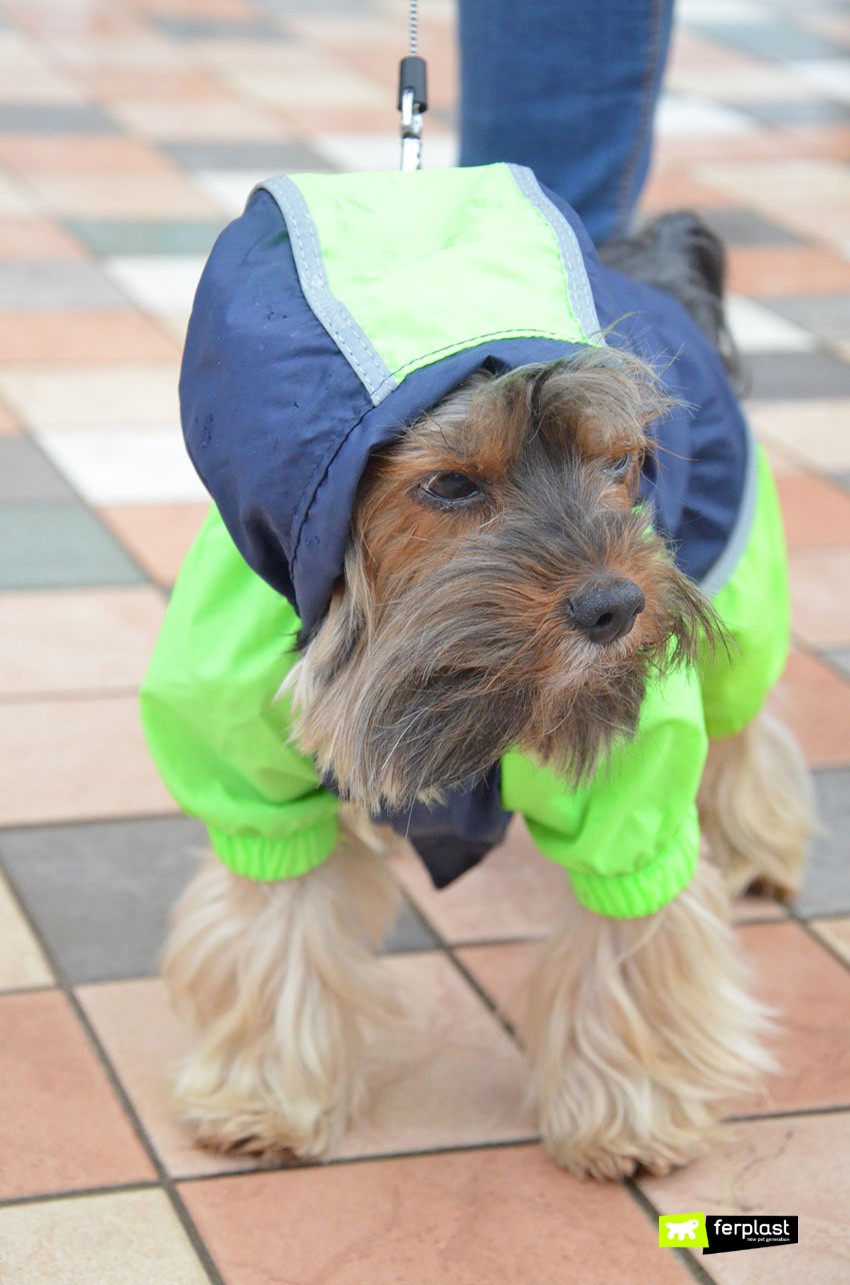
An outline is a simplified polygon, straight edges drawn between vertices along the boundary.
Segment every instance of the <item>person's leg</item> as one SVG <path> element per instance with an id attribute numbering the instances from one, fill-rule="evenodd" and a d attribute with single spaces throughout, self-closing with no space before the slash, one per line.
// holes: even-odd
<path id="1" fill-rule="evenodd" d="M 626 232 L 649 166 L 654 111 L 669 44 L 674 0 L 529 0 L 460 0 L 459 29 L 461 60 L 461 165 L 481 165 L 502 160 L 531 166 L 540 181 L 568 200 L 577 210 L 597 243 Z"/>

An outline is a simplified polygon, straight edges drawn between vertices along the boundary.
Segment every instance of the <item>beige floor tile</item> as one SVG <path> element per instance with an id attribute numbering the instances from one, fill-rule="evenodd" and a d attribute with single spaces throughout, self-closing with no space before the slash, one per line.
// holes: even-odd
<path id="1" fill-rule="evenodd" d="M 751 402 L 748 408 L 749 416 L 758 435 L 769 444 L 773 445 L 804 466 L 823 471 L 850 470 L 850 433 L 846 430 L 850 419 L 850 399 L 813 399 L 804 401 Z"/>
<path id="2" fill-rule="evenodd" d="M 150 576 L 160 584 L 169 585 L 174 583 L 185 556 L 207 515 L 209 508 L 208 504 L 148 505 L 132 505 L 100 508 L 96 511 Z"/>
<path id="3" fill-rule="evenodd" d="M 165 1194 L 157 1189 L 101 1195 L 0 1209 L 0 1259 L 3 1265 L 2 1285 L 208 1285 L 208 1278 Z"/>
<path id="4" fill-rule="evenodd" d="M 0 618 L 0 698 L 40 697 L 48 694 L 126 692 L 137 689 L 146 670 L 164 615 L 165 604 L 161 594 L 152 587 L 4 593 Z"/>
<path id="5" fill-rule="evenodd" d="M 151 1180 L 155 1174 L 101 1067 L 64 995 L 52 990 L 0 995 L 0 1082 L 4 1087 L 0 1103 L 0 1199 Z"/>
<path id="6" fill-rule="evenodd" d="M 51 985 L 55 980 L 38 944 L 17 905 L 4 878 L 0 874 L 0 990 L 4 990 Z"/>
<path id="7" fill-rule="evenodd" d="M 178 370 L 176 361 L 154 365 L 79 366 L 62 368 L 32 364 L 19 366 L 7 365 L 0 369 L 0 393 L 12 408 L 33 428 L 109 427 L 127 425 L 171 426 L 179 423 L 177 388 Z"/>
<path id="8" fill-rule="evenodd" d="M 142 171 L 135 170 L 102 172 L 68 173 L 53 170 L 29 171 L 26 185 L 33 190 L 36 198 L 66 216 L 129 218 L 155 217 L 176 218 L 216 214 L 215 208 L 184 176 L 159 174 L 155 179 Z"/>
<path id="9" fill-rule="evenodd" d="M 826 648 L 850 643 L 850 547 L 819 550 L 799 550 L 792 552 L 790 560 L 793 628 L 795 633 L 813 645 Z"/>
<path id="10" fill-rule="evenodd" d="M 545 934 L 553 922 L 565 889 L 567 876 L 560 867 L 543 856 L 532 842 L 521 820 L 517 819 L 511 825 L 506 842 L 489 854 L 482 863 L 448 887 L 437 892 L 420 860 L 411 851 L 399 859 L 394 867 L 405 888 L 445 939 L 451 942 L 470 942 L 509 938 L 538 937 Z"/>
<path id="11" fill-rule="evenodd" d="M 141 730 L 135 697 L 110 697 L 101 699 L 18 702 L 0 706 L 0 796 L 3 800 L 4 825 L 11 826 L 103 818 L 167 814 L 178 811 L 150 759 Z"/>
<path id="12" fill-rule="evenodd" d="M 622 1186 L 580 1182 L 557 1170 L 538 1148 L 515 1147 L 267 1174 L 257 1174 L 182 1185 L 181 1192 L 228 1285 L 267 1285 L 279 1281 L 336 1285 L 572 1285 L 687 1285 L 691 1278 L 675 1256 L 657 1249 L 657 1231 Z"/>
<path id="13" fill-rule="evenodd" d="M 526 1105 L 527 1073 L 522 1055 L 494 1017 L 443 955 L 417 953 L 392 957 L 386 961 L 405 1009 L 405 1017 L 373 1051 L 378 1068 L 372 1098 L 363 1120 L 352 1128 L 341 1146 L 340 1155 L 349 1156 L 426 1150 L 534 1137 L 536 1129 L 535 1117 Z"/>
<path id="14" fill-rule="evenodd" d="M 240 100 L 239 96 L 222 93 L 216 96 L 188 97 L 157 97 L 150 95 L 122 99 L 119 91 L 112 105 L 113 113 L 129 130 L 161 140 L 213 139 L 217 140 L 272 139 L 279 141 L 285 133 L 279 120 L 262 106 Z"/>
<path id="15" fill-rule="evenodd" d="M 664 1179 L 644 1178 L 639 1184 L 662 1214 L 697 1210 L 711 1214 L 774 1213 L 799 1217 L 799 1244 L 696 1258 L 719 1285 L 846 1285 L 850 1258 L 850 1235 L 846 1214 L 850 1198 L 850 1168 L 845 1161 L 850 1148 L 850 1113 L 754 1121 L 725 1128 L 725 1139 L 713 1147 L 704 1158 Z"/>
<path id="16" fill-rule="evenodd" d="M 850 964 L 850 916 L 819 919 L 809 921 L 809 926 L 843 958 Z"/>

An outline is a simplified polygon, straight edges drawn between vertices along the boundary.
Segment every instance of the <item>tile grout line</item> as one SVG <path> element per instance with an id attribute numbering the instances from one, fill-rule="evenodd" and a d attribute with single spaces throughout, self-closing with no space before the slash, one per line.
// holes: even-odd
<path id="1" fill-rule="evenodd" d="M 10 894 L 24 921 L 29 927 L 42 951 L 57 982 L 56 989 L 63 994 L 75 1015 L 104 1074 L 157 1177 L 158 1183 L 151 1183 L 149 1188 L 163 1190 L 187 1238 L 210 1281 L 210 1285 L 225 1285 L 211 1254 L 193 1221 L 170 1175 L 161 1161 L 126 1091 L 77 995 L 53 955 L 45 939 L 15 890 L 10 883 Z"/>
<path id="2" fill-rule="evenodd" d="M 640 1188 L 634 1178 L 623 1179 L 622 1185 L 646 1216 L 651 1225 L 657 1227 L 660 1214 L 653 1202 Z M 692 1277 L 702 1285 L 716 1285 L 715 1280 L 698 1259 L 686 1249 L 673 1247 L 673 1252 Z"/>

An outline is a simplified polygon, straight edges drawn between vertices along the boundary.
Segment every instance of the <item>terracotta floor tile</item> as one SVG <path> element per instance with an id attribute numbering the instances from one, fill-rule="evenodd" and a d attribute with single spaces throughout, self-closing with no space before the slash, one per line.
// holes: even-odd
<path id="1" fill-rule="evenodd" d="M 174 170 L 154 146 L 140 139 L 117 135 L 96 136 L 92 135 L 7 135 L 0 136 L 0 163 L 14 170 L 39 173 L 52 172 L 77 172 L 111 170 L 173 176 Z"/>
<path id="2" fill-rule="evenodd" d="M 813 767 L 838 766 L 850 762 L 850 685 L 835 675 L 831 669 L 805 653 L 792 652 L 782 679 L 769 698 L 769 708 L 788 725 L 796 737 L 809 765 Z"/>
<path id="3" fill-rule="evenodd" d="M 0 991 L 5 990 L 51 985 L 54 981 L 52 973 L 35 938 L 17 906 L 5 879 L 0 874 Z"/>
<path id="4" fill-rule="evenodd" d="M 148 754 L 139 722 L 136 698 L 110 697 L 101 699 L 17 702 L 0 706 L 0 796 L 4 801 L 4 824 L 10 826 L 113 817 L 169 814 L 177 811 Z"/>
<path id="5" fill-rule="evenodd" d="M 0 1249 L 2 1253 L 4 1285 L 119 1285 L 150 1285 L 154 1282 L 170 1285 L 208 1285 L 208 1279 L 166 1195 L 157 1189 L 92 1196 L 0 1209 Z"/>
<path id="6" fill-rule="evenodd" d="M 179 360 L 179 346 L 143 315 L 137 312 L 113 310 L 109 312 L 85 311 L 49 312 L 0 312 L 0 362 L 16 364 L 30 362 L 54 365 L 63 362 L 119 362 L 158 363 Z"/>
<path id="7" fill-rule="evenodd" d="M 779 476 L 777 481 L 789 550 L 794 550 L 827 546 L 838 547 L 850 545 L 850 495 L 840 488 L 811 475 Z"/>
<path id="8" fill-rule="evenodd" d="M 850 973 L 795 923 L 747 925 L 735 930 L 755 968 L 757 991 L 766 1003 L 777 1011 L 780 1028 L 779 1039 L 770 1042 L 780 1068 L 779 1077 L 769 1077 L 767 1099 L 753 1110 L 787 1110 L 850 1105 Z"/>
<path id="9" fill-rule="evenodd" d="M 822 938 L 850 965 L 850 916 L 810 920 L 810 925 L 818 935 Z"/>
<path id="10" fill-rule="evenodd" d="M 813 247 L 749 247 L 745 249 L 729 248 L 729 288 L 744 294 L 767 298 L 787 294 L 841 293 L 850 289 L 850 264 L 828 251 Z"/>
<path id="11" fill-rule="evenodd" d="M 5 217 L 0 219 L 0 258 L 26 259 L 75 258 L 84 255 L 84 249 L 78 242 L 59 226 L 44 218 Z"/>
<path id="12" fill-rule="evenodd" d="M 208 504 L 178 504 L 177 505 L 121 506 L 98 508 L 99 515 L 154 580 L 161 584 L 169 585 L 174 583 L 185 555 L 207 516 Z"/>
<path id="13" fill-rule="evenodd" d="M 0 615 L 0 698 L 78 693 L 126 692 L 137 688 L 145 672 L 166 610 L 161 594 L 151 587 L 134 588 L 4 593 Z"/>
<path id="14" fill-rule="evenodd" d="M 660 211 L 683 205 L 690 207 L 727 207 L 730 203 L 729 198 L 708 185 L 698 183 L 685 173 L 654 168 L 641 194 L 640 203 L 642 209 L 649 211 Z"/>
<path id="15" fill-rule="evenodd" d="M 537 851 L 520 820 L 512 822 L 507 841 L 489 854 L 485 861 L 447 888 L 437 892 L 420 860 L 411 852 L 400 858 L 394 868 L 406 889 L 426 918 L 448 942 L 468 942 L 542 936 L 547 932 L 557 914 L 566 879 L 564 871 Z"/>
<path id="16" fill-rule="evenodd" d="M 850 642 L 850 595 L 847 591 L 850 580 L 850 547 L 821 550 L 800 550 L 791 555 L 792 618 L 795 632 L 811 644 L 824 647 L 839 646 Z"/>
<path id="17" fill-rule="evenodd" d="M 0 1022 L 3 1032 L 0 1053 L 4 1090 L 0 1107 L 0 1196 L 11 1197 L 146 1180 L 155 1176 L 151 1166 L 113 1094 L 105 1074 L 63 995 L 53 991 L 0 996 Z"/>
<path id="18" fill-rule="evenodd" d="M 752 402 L 748 407 L 748 414 L 758 436 L 763 440 L 785 451 L 789 457 L 814 470 L 831 471 L 850 470 L 850 434 L 845 427 L 850 420 L 850 398 Z"/>
<path id="19" fill-rule="evenodd" d="M 528 1077 L 521 1053 L 481 1001 L 443 955 L 428 952 L 385 958 L 406 1014 L 388 1034 L 370 1045 L 371 1097 L 362 1119 L 351 1127 L 338 1152 L 340 1156 L 379 1155 L 531 1138 L 537 1132 L 533 1115 L 524 1103 Z M 119 1072 L 151 1139 L 170 1171 L 183 1176 L 254 1167 L 248 1163 L 225 1160 L 193 1148 L 186 1133 L 172 1120 L 166 1098 L 167 1075 L 186 1047 L 186 1034 L 169 1013 L 159 982 L 112 983 L 80 988 L 80 997 Z"/>
<path id="20" fill-rule="evenodd" d="M 661 1214 L 694 1210 L 742 1215 L 763 1212 L 798 1215 L 800 1244 L 696 1258 L 701 1266 L 707 1268 L 718 1285 L 799 1285 L 802 1281 L 818 1285 L 846 1285 L 850 1246 L 846 1215 L 850 1194 L 850 1169 L 843 1160 L 850 1148 L 850 1113 L 755 1121 L 728 1127 L 725 1140 L 714 1147 L 704 1158 L 662 1179 L 643 1178 L 639 1185 Z"/>
<path id="21" fill-rule="evenodd" d="M 341 1285 L 561 1285 L 574 1280 L 590 1285 L 629 1281 L 629 1285 L 684 1285 L 690 1278 L 674 1254 L 659 1253 L 656 1230 L 621 1186 L 579 1182 L 558 1171 L 538 1149 L 510 1148 L 237 1177 L 181 1185 L 180 1192 L 229 1285 L 289 1285 L 309 1281 Z"/>
<path id="22" fill-rule="evenodd" d="M 155 978 L 80 986 L 76 992 L 126 1091 L 158 1156 L 170 1173 L 184 1177 L 242 1171 L 257 1168 L 252 1161 L 221 1156 L 194 1146 L 187 1132 L 176 1119 L 169 1104 L 169 1080 L 189 1044 L 188 1033 L 171 1012 L 161 982 Z"/>
<path id="23" fill-rule="evenodd" d="M 521 1029 L 527 1000 L 526 985 L 539 955 L 540 947 L 537 943 L 514 942 L 494 945 L 464 947 L 456 951 L 457 956 L 515 1028 Z"/>
<path id="24" fill-rule="evenodd" d="M 179 424 L 177 393 L 177 361 L 146 365 L 92 365 L 56 368 L 51 365 L 0 366 L 0 391 L 11 407 L 17 410 L 33 428 L 85 428 L 143 424 L 152 425 Z"/>

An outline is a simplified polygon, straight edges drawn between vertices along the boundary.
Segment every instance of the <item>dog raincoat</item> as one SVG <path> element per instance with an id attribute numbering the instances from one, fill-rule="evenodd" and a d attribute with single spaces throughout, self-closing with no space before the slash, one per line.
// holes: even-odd
<path id="1" fill-rule="evenodd" d="M 289 700 L 275 697 L 295 659 L 295 636 L 319 623 L 342 567 L 356 489 L 371 451 L 396 440 L 413 420 L 482 366 L 497 374 L 533 362 L 549 362 L 587 344 L 625 347 L 651 363 L 678 406 L 651 430 L 660 448 L 646 464 L 640 491 L 682 568 L 711 597 L 734 639 L 731 664 L 725 658 L 650 681 L 636 739 L 617 745 L 592 782 L 575 789 L 526 754 L 510 752 L 481 780 L 450 793 L 443 805 L 384 818 L 412 840 L 438 887 L 452 881 L 502 839 L 510 814 L 521 812 L 540 851 L 566 868 L 579 901 L 595 912 L 625 918 L 653 913 L 686 886 L 696 866 L 699 835 L 695 800 L 709 738 L 733 735 L 754 716 L 784 665 L 790 628 L 783 539 L 772 480 L 748 430 L 718 357 L 682 307 L 668 294 L 602 267 L 576 214 L 520 166 L 498 165 L 422 173 L 278 177 L 257 188 L 243 213 L 218 238 L 200 281 L 187 336 L 180 386 L 183 427 L 189 453 L 215 504 L 183 566 L 142 692 L 143 723 L 152 754 L 180 807 L 206 822 L 214 850 L 234 871 L 258 881 L 297 877 L 324 861 L 337 842 L 339 801 L 291 741 Z"/>

